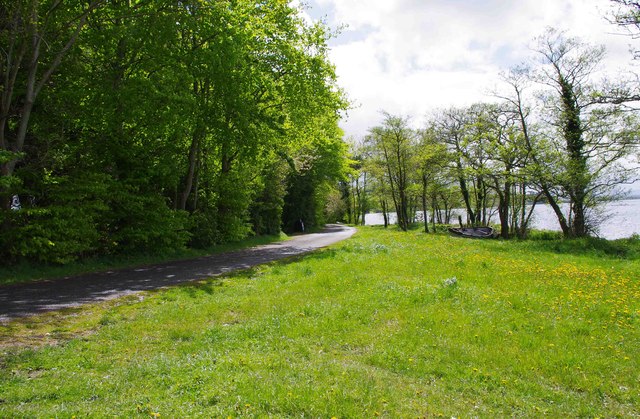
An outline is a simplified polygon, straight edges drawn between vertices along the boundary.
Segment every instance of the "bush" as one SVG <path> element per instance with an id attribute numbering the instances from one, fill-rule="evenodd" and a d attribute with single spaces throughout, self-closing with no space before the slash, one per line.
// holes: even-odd
<path id="1" fill-rule="evenodd" d="M 218 243 L 220 239 L 217 229 L 217 220 L 215 213 L 199 211 L 190 215 L 191 235 L 190 245 L 196 248 L 205 249 L 210 247 Z"/>
<path id="2" fill-rule="evenodd" d="M 174 211 L 168 208 L 163 198 L 150 192 L 144 193 L 134 186 L 120 184 L 107 175 L 86 173 L 82 178 L 50 177 L 44 181 L 44 192 L 35 205 L 24 205 L 20 211 L 4 211 L 2 223 L 4 231 L 0 240 L 4 257 L 13 262 L 22 260 L 49 263 L 64 264 L 80 258 L 101 254 L 167 252 L 184 249 L 189 238 L 187 214 L 181 211 Z"/>
<path id="3" fill-rule="evenodd" d="M 250 207 L 250 217 L 253 228 L 253 232 L 257 235 L 275 235 L 280 233 L 284 200 L 285 189 L 282 180 L 285 176 L 286 166 L 281 161 L 267 166 L 260 176 L 260 181 L 257 185 L 260 191 L 255 198 Z"/>
<path id="4" fill-rule="evenodd" d="M 95 220 L 95 214 L 85 208 L 72 206 L 56 205 L 41 209 L 26 209 L 15 211 L 9 215 L 12 227 L 3 244 L 12 260 L 28 259 L 46 263 L 55 263 L 62 264 L 67 263 L 89 254 L 95 253 L 99 248 L 100 234 L 96 227 Z"/>
<path id="5" fill-rule="evenodd" d="M 101 250 L 104 234 L 101 230 L 100 220 L 109 209 L 103 199 L 109 194 L 105 176 L 86 174 L 83 178 L 53 177 L 46 174 L 40 183 L 44 192 L 36 204 L 24 202 L 21 210 L 5 213 L 3 247 L 9 259 L 14 261 L 24 260 L 63 264 L 94 253 Z"/>
<path id="6" fill-rule="evenodd" d="M 187 212 L 172 210 L 168 208 L 163 197 L 152 194 L 145 194 L 130 186 L 124 186 L 117 189 L 110 202 L 111 211 L 105 221 L 112 247 L 117 253 L 128 252 L 168 252 L 185 248 L 190 236 L 187 226 L 189 222 Z"/>

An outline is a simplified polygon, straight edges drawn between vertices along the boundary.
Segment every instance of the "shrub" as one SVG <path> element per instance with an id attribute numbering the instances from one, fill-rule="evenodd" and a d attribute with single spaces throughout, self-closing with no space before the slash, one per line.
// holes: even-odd
<path id="1" fill-rule="evenodd" d="M 184 248 L 189 238 L 187 214 L 181 211 L 174 211 L 168 208 L 163 198 L 151 192 L 143 193 L 137 187 L 120 184 L 105 174 L 84 174 L 83 178 L 49 177 L 43 183 L 46 187 L 45 191 L 34 205 L 24 205 L 20 211 L 4 212 L 2 220 L 5 232 L 0 240 L 5 258 L 14 262 L 21 260 L 49 263 L 64 264 L 77 259 L 98 254 L 113 254 L 129 252 L 167 252 Z"/>
<path id="2" fill-rule="evenodd" d="M 185 248 L 190 236 L 187 228 L 189 220 L 186 212 L 169 209 L 163 197 L 150 193 L 144 194 L 131 185 L 117 188 L 109 203 L 111 211 L 106 218 L 105 222 L 111 243 L 115 252 L 167 252 Z"/>

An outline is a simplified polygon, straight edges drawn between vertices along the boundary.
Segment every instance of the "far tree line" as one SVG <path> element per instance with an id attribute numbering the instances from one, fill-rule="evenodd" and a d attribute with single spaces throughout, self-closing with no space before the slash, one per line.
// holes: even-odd
<path id="1" fill-rule="evenodd" d="M 526 237 L 535 205 L 543 201 L 552 207 L 564 237 L 583 237 L 597 232 L 600 205 L 620 195 L 620 186 L 636 179 L 640 127 L 636 110 L 631 106 L 640 99 L 637 81 L 628 79 L 596 80 L 595 75 L 604 58 L 605 48 L 589 45 L 550 28 L 546 33 L 537 39 L 536 55 L 530 64 L 514 68 L 502 75 L 503 87 L 491 103 L 479 103 L 468 107 L 444 109 L 430 114 L 423 129 L 413 129 L 408 117 L 384 113 L 382 125 L 371 128 L 363 142 L 353 146 L 354 165 L 349 182 L 343 183 L 343 208 L 350 223 L 364 224 L 364 215 L 373 208 L 381 211 L 387 226 L 389 212 L 396 212 L 398 227 L 406 231 L 420 214 L 427 233 L 438 223 L 452 223 L 452 208 L 463 208 L 466 214 L 465 224 L 476 226 L 499 222 L 501 237 Z"/>

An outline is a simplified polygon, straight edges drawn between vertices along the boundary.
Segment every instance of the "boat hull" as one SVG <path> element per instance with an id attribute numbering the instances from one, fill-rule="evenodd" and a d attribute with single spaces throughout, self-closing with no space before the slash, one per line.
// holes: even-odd
<path id="1" fill-rule="evenodd" d="M 448 229 L 451 234 L 455 236 L 469 238 L 494 238 L 495 234 L 493 228 L 489 227 L 472 227 L 454 228 L 452 227 Z"/>

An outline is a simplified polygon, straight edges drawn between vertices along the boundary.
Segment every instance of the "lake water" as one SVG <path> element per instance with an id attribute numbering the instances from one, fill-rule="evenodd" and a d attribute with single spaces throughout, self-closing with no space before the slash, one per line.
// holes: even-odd
<path id="1" fill-rule="evenodd" d="M 610 240 L 628 237 L 634 234 L 640 234 L 640 199 L 628 199 L 610 203 L 603 209 L 602 220 L 600 227 L 599 236 Z M 535 209 L 531 225 L 533 229 L 560 231 L 560 227 L 554 212 L 550 206 L 545 204 L 538 204 Z M 365 225 L 383 225 L 384 221 L 381 213 L 374 213 L 365 215 Z M 464 210 L 456 210 L 451 220 L 457 220 L 457 214 L 464 215 Z M 396 219 L 395 213 L 390 213 L 390 222 L 395 223 Z M 497 215 L 495 215 L 491 222 L 498 223 Z"/>

